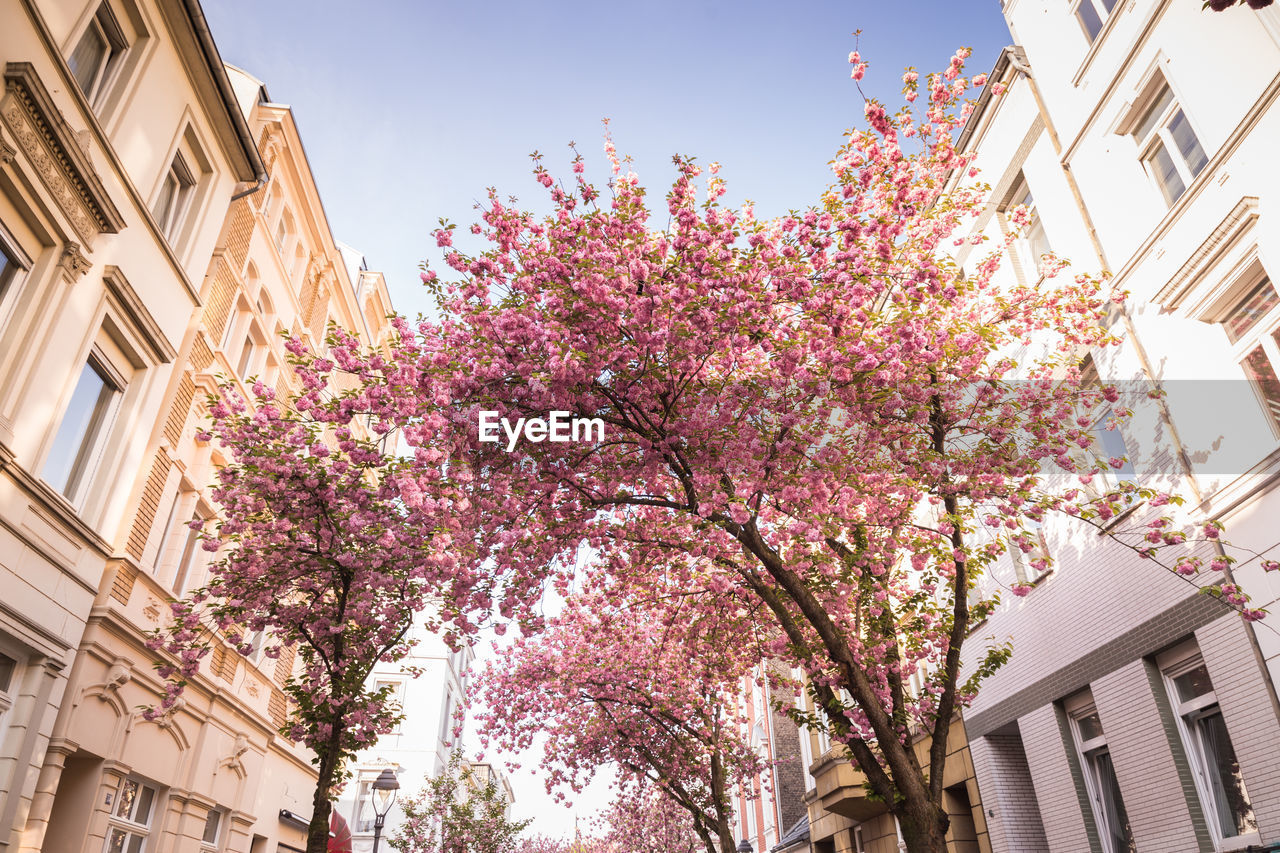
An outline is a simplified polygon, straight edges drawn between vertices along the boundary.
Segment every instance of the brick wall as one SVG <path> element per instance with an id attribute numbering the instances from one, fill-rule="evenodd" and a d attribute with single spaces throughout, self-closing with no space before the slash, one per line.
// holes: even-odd
<path id="1" fill-rule="evenodd" d="M 1015 726 L 1002 730 L 970 741 L 969 745 L 977 779 L 987 814 L 987 827 L 993 853 L 1050 853 L 1022 740 Z"/>
<path id="2" fill-rule="evenodd" d="M 1078 794 L 1055 706 L 1046 704 L 1019 719 L 1018 724 L 1049 851 L 1091 851 L 1095 849 L 1079 803 Z M 1171 850 L 1179 848 L 1160 848 Z"/>

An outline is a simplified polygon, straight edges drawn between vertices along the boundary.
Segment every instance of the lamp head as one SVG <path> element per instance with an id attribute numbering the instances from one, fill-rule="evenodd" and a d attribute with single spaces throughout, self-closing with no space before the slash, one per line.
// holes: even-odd
<path id="1" fill-rule="evenodd" d="M 399 788 L 399 784 L 394 771 L 390 768 L 385 768 L 371 786 L 371 797 L 375 814 L 381 817 L 385 817 L 394 801 Z"/>

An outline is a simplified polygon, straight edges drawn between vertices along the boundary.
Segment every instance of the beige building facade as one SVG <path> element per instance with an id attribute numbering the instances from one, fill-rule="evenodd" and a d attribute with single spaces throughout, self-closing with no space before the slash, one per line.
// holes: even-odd
<path id="1" fill-rule="evenodd" d="M 255 377 L 286 393 L 291 379 L 280 336 L 287 330 L 319 346 L 332 322 L 373 343 L 386 333 L 391 304 L 383 277 L 334 241 L 289 107 L 271 102 L 262 83 L 222 63 L 195 0 L 106 0 L 71 3 L 4 1 L 0 14 L 0 58 L 7 86 L 0 107 L 0 663 L 0 851 L 273 853 L 304 848 L 315 777 L 308 752 L 277 734 L 288 711 L 282 687 L 294 666 L 290 650 L 268 659 L 260 637 L 248 657 L 217 647 L 172 713 L 150 723 L 140 713 L 161 695 L 144 635 L 164 620 L 169 600 L 203 583 L 208 559 L 188 523 L 215 515 L 208 488 L 222 459 L 217 447 L 196 438 L 206 398 L 223 378 L 243 384 Z"/>

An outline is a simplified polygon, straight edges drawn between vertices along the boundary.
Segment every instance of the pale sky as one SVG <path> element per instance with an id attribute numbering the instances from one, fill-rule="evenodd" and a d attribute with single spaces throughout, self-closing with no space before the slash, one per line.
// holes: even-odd
<path id="1" fill-rule="evenodd" d="M 588 178 L 607 179 L 600 119 L 610 117 L 614 140 L 659 205 L 673 176 L 670 156 L 679 153 L 722 163 L 730 205 L 751 198 L 761 219 L 811 204 L 831 180 L 828 165 L 845 129 L 861 121 L 861 97 L 849 77 L 848 53 L 854 48 L 853 30 L 862 29 L 860 52 L 872 63 L 862 90 L 897 109 L 903 66 L 940 71 L 958 46 L 972 47 L 969 73 L 991 70 L 999 49 L 1011 41 L 995 0 L 923 0 L 765 3 L 760 0 L 652 0 L 648 2 L 458 2 L 394 0 L 203 0 L 222 58 L 263 80 L 274 102 L 291 104 L 335 237 L 364 252 L 371 268 L 385 272 L 397 310 L 412 316 L 428 307 L 417 278 L 421 261 L 441 262 L 430 233 L 442 216 L 466 228 L 490 185 L 544 209 L 545 191 L 533 181 L 528 154 L 540 149 L 553 176 L 567 177 L 571 140 L 586 157 Z M 533 830 L 551 834 L 572 833 L 573 811 L 553 805 L 536 776 L 527 772 L 514 776 L 517 816 L 536 817 Z M 598 791 L 579 803 L 583 818 L 602 798 Z"/>

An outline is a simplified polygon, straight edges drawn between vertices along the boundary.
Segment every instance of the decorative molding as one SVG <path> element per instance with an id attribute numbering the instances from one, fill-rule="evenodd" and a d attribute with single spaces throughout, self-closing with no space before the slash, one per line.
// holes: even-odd
<path id="1" fill-rule="evenodd" d="M 3 137 L 0 137 L 0 166 L 6 165 L 12 162 L 18 150 L 4 141 Z"/>
<path id="2" fill-rule="evenodd" d="M 225 767 L 229 769 L 242 779 L 247 778 L 247 772 L 241 757 L 249 750 L 249 742 L 247 736 L 242 732 L 237 734 L 231 753 L 219 762 L 218 767 Z"/>
<path id="3" fill-rule="evenodd" d="M 109 265 L 104 268 L 103 279 L 110 293 L 117 299 L 128 318 L 144 339 L 151 354 L 157 363 L 171 363 L 176 357 L 177 351 L 118 266 Z"/>
<path id="4" fill-rule="evenodd" d="M 112 201 L 83 146 L 84 142 L 65 120 L 31 63 L 9 62 L 4 70 L 6 92 L 0 110 L 0 116 L 85 245 L 89 246 L 97 233 L 117 233 L 125 227 L 125 221 Z"/>
<path id="5" fill-rule="evenodd" d="M 1194 251 L 1183 265 L 1155 295 L 1152 300 L 1161 305 L 1165 312 L 1175 311 L 1203 279 L 1219 262 L 1253 227 L 1259 216 L 1259 198 L 1255 196 L 1244 196 Z"/>
<path id="6" fill-rule="evenodd" d="M 68 281 L 72 282 L 86 274 L 92 265 L 81 251 L 80 244 L 75 242 L 68 242 L 64 247 L 58 266 L 62 269 Z"/>

